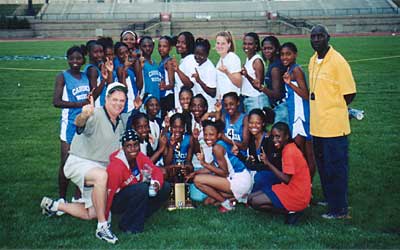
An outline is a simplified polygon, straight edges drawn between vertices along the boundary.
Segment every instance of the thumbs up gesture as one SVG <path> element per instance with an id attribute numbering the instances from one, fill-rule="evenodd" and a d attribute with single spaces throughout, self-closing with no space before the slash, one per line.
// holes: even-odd
<path id="1" fill-rule="evenodd" d="M 93 114 L 94 110 L 94 99 L 92 94 L 91 92 L 88 96 L 89 102 L 89 104 L 84 105 L 82 108 L 82 115 L 87 118 L 91 116 Z"/>

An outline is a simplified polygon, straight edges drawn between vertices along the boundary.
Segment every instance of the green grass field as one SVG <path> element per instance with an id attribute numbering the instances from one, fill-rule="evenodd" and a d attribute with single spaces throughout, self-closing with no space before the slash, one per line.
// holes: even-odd
<path id="1" fill-rule="evenodd" d="M 232 213 L 220 215 L 215 207 L 201 207 L 195 210 L 169 212 L 163 209 L 146 222 L 144 234 L 128 235 L 119 231 L 115 220 L 112 227 L 120 240 L 117 248 L 223 249 L 308 248 L 393 248 L 400 248 L 400 163 L 400 124 L 400 84 L 400 51 L 400 36 L 372 37 L 332 38 L 330 43 L 349 60 L 357 83 L 357 95 L 352 107 L 365 110 L 365 119 L 361 121 L 351 121 L 349 197 L 352 219 L 344 221 L 328 221 L 319 217 L 326 209 L 316 206 L 309 207 L 297 227 L 289 227 L 283 224 L 283 216 L 262 213 L 240 206 Z M 60 110 L 52 107 L 52 97 L 56 72 L 67 68 L 66 60 L 53 60 L 27 61 L 0 61 L 0 233 L 0 248 L 115 248 L 96 239 L 94 235 L 96 221 L 83 221 L 68 216 L 49 218 L 42 215 L 39 204 L 43 196 L 58 197 L 57 178 L 59 159 L 59 120 Z M 11 55 L 45 55 L 62 56 L 69 46 L 79 42 L 35 42 L 0 42 L 0 56 Z M 305 69 L 312 52 L 308 39 L 285 38 L 281 41 L 294 41 L 300 50 L 298 61 Z M 321 193 L 318 176 L 314 180 L 314 198 L 321 199 Z M 238 40 L 238 53 L 243 61 L 244 57 Z M 213 50 L 211 57 L 215 63 L 217 56 Z"/>

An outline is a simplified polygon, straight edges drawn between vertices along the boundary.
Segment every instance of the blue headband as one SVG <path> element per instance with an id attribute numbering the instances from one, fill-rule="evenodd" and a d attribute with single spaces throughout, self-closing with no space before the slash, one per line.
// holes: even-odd
<path id="1" fill-rule="evenodd" d="M 156 97 L 151 94 L 148 94 L 144 100 L 143 101 L 143 105 L 145 106 L 148 101 L 153 98 L 158 99 Z"/>

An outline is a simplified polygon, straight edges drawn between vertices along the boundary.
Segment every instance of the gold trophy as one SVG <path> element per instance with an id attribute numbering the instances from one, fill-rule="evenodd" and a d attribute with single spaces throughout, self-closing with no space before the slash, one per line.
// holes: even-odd
<path id="1" fill-rule="evenodd" d="M 171 200 L 168 209 L 170 211 L 178 209 L 189 209 L 194 208 L 189 197 L 189 189 L 185 181 L 185 177 L 188 173 L 192 167 L 184 160 L 180 151 L 180 143 L 177 144 L 174 150 L 175 159 L 177 159 L 176 163 L 174 167 L 174 179 L 173 177 L 174 182 L 172 183 L 173 187 L 171 191 Z"/>

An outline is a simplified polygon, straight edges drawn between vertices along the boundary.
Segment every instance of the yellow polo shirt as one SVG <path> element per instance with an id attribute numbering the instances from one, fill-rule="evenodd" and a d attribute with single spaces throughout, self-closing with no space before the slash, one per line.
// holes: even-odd
<path id="1" fill-rule="evenodd" d="M 309 63 L 310 101 L 310 131 L 311 135 L 319 137 L 336 137 L 350 134 L 350 126 L 348 114 L 348 108 L 344 99 L 344 95 L 356 93 L 356 88 L 354 79 L 349 65 L 342 55 L 334 50 L 332 45 L 322 61 L 318 62 L 318 57 L 317 52 L 312 56 Z M 313 94 L 315 98 L 312 101 Z"/>

